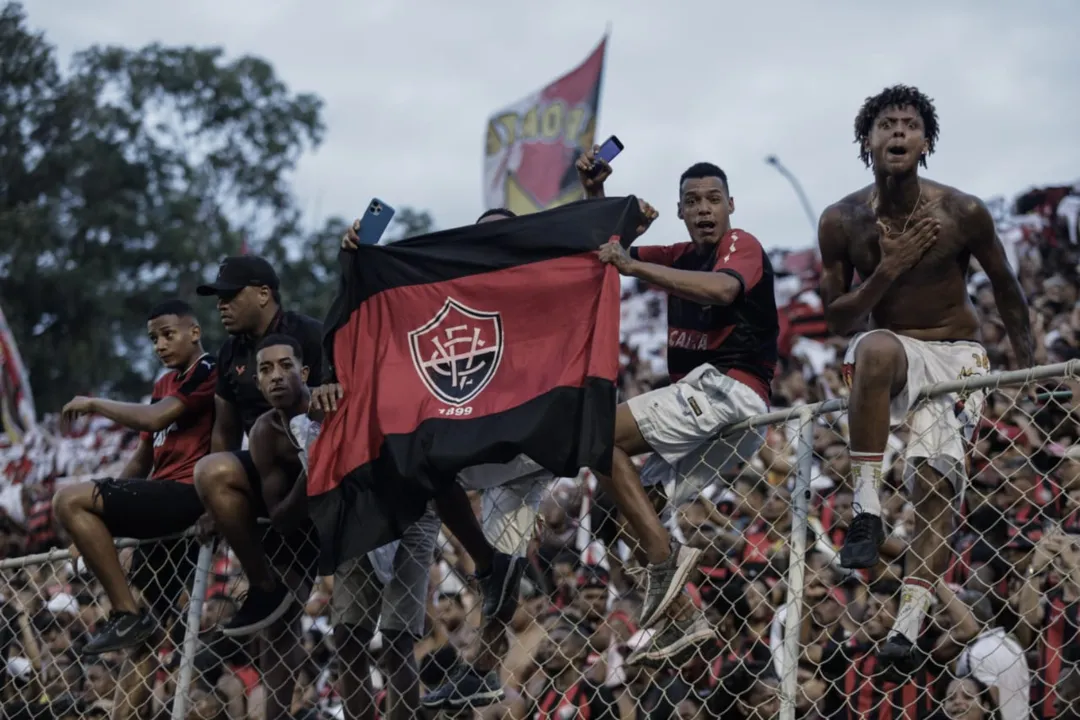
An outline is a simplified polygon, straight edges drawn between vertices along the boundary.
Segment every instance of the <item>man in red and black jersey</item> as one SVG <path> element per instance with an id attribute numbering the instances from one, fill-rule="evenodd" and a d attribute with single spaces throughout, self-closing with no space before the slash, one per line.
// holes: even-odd
<path id="1" fill-rule="evenodd" d="M 823 715 L 838 720 L 852 720 L 865 717 L 884 718 L 891 720 L 916 720 L 929 716 L 938 704 L 932 695 L 934 682 L 944 669 L 936 665 L 929 656 L 937 639 L 928 631 L 918 639 L 927 659 L 902 685 L 886 681 L 882 676 L 884 668 L 876 656 L 877 647 L 885 640 L 897 612 L 895 593 L 875 591 L 868 598 L 860 627 L 852 635 L 829 640 L 824 647 L 815 646 L 808 649 L 808 653 L 819 666 L 822 674 L 829 682 L 829 690 L 825 698 Z"/>
<path id="2" fill-rule="evenodd" d="M 1017 612 L 1021 617 L 1014 634 L 1022 646 L 1037 654 L 1037 660 L 1032 663 L 1031 706 L 1035 718 L 1052 718 L 1056 716 L 1054 689 L 1064 680 L 1068 670 L 1080 661 L 1080 585 L 1076 582 L 1080 571 L 1080 539 L 1055 530 L 1044 535 L 1037 543 L 1025 575 L 1024 583 L 1017 595 Z"/>
<path id="3" fill-rule="evenodd" d="M 158 626 L 151 613 L 139 608 L 129 588 L 113 542 L 115 536 L 148 539 L 180 532 L 194 525 L 204 510 L 193 485 L 194 466 L 209 451 L 213 414 L 213 399 L 217 376 L 214 359 L 202 350 L 200 327 L 189 304 L 175 299 L 161 304 L 149 314 L 148 333 L 157 355 L 169 370 L 154 383 L 151 404 L 128 403 L 89 397 L 76 397 L 63 408 L 64 420 L 95 413 L 141 433 L 139 445 L 119 477 L 84 482 L 62 488 L 54 497 L 54 512 L 108 595 L 112 609 L 108 620 L 88 641 L 82 651 L 91 655 L 140 645 L 151 638 Z M 193 568 L 191 557 L 198 547 L 187 538 L 168 544 L 138 548 L 132 579 L 157 616 L 171 614 Z"/>
<path id="4" fill-rule="evenodd" d="M 515 715 L 532 717 L 536 720 L 616 720 L 619 716 L 619 709 L 612 691 L 602 683 L 594 679 L 584 666 L 588 653 L 588 642 L 577 625 L 559 624 L 552 628 L 542 642 L 537 654 L 538 671 L 529 685 L 528 693 L 536 702 L 526 715 L 523 701 L 516 702 Z"/>
<path id="5" fill-rule="evenodd" d="M 763 439 L 755 430 L 719 439 L 720 429 L 768 409 L 769 390 L 777 358 L 778 321 L 771 264 L 759 241 L 748 232 L 730 227 L 730 216 L 734 209 L 725 172 L 710 163 L 697 163 L 680 176 L 678 214 L 689 232 L 690 242 L 664 246 L 642 246 L 627 252 L 618 241 L 605 244 L 599 251 L 599 259 L 616 267 L 621 274 L 634 277 L 668 292 L 668 370 L 673 384 L 630 399 L 617 408 L 612 477 L 598 476 L 635 533 L 647 560 L 647 581 L 641 621 L 642 628 L 667 623 L 640 652 L 627 661 L 665 661 L 712 639 L 716 631 L 682 599 L 670 623 L 665 620 L 702 551 L 675 542 L 662 524 L 643 486 L 658 485 L 679 478 L 672 507 L 699 492 L 721 472 L 753 456 Z M 603 183 L 611 169 L 588 152 L 577 165 L 589 197 L 603 197 Z M 639 475 L 631 457 L 649 452 L 653 453 Z M 651 207 L 642 206 L 649 221 L 657 215 Z M 599 172 L 589 169 L 599 162 Z"/>

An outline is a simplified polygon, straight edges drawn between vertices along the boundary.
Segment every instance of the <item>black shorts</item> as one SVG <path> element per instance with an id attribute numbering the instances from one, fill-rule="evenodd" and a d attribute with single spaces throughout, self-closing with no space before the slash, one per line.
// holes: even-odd
<path id="1" fill-rule="evenodd" d="M 94 481 L 96 494 L 100 497 L 103 508 L 102 519 L 113 536 L 140 539 L 150 539 L 182 532 L 195 524 L 204 512 L 202 504 L 193 485 L 164 480 L 128 479 L 107 478 Z"/>
<path id="2" fill-rule="evenodd" d="M 180 533 L 192 526 L 203 513 L 203 508 L 193 485 L 161 480 L 107 478 L 93 481 L 103 506 L 102 519 L 114 537 L 148 539 Z M 131 584 L 140 590 L 148 606 L 161 618 L 173 613 L 180 598 L 191 585 L 199 545 L 191 536 L 142 545 L 135 548 L 130 575 Z"/>
<path id="3" fill-rule="evenodd" d="M 263 537 L 264 549 L 272 565 L 282 572 L 290 571 L 309 581 L 313 581 L 316 576 L 319 556 L 318 536 L 313 523 L 308 518 L 303 525 L 286 538 L 268 525 L 260 525 L 264 528 Z M 269 513 L 264 499 L 261 478 L 248 450 L 232 452 L 244 467 L 253 498 L 257 517 L 263 519 L 268 519 Z"/>

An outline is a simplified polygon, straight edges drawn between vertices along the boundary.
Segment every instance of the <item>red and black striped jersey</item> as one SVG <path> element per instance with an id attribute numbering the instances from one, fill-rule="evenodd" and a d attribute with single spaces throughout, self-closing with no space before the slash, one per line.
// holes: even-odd
<path id="1" fill-rule="evenodd" d="M 830 689 L 826 696 L 824 716 L 834 720 L 861 720 L 866 717 L 880 720 L 920 720 L 929 716 L 941 705 L 933 697 L 934 684 L 943 670 L 929 658 L 936 639 L 932 632 L 924 631 L 919 640 L 919 646 L 926 653 L 927 661 L 906 683 L 898 684 L 884 681 L 876 654 L 877 643 L 861 640 L 854 636 L 830 643 L 825 647 L 821 667 L 823 676 L 830 681 Z"/>
<path id="2" fill-rule="evenodd" d="M 214 399 L 217 382 L 216 362 L 211 355 L 205 354 L 191 367 L 183 372 L 169 371 L 155 382 L 151 402 L 159 402 L 169 397 L 175 397 L 184 404 L 184 413 L 168 427 L 156 433 L 143 433 L 141 437 L 153 443 L 153 465 L 151 478 L 192 484 L 195 464 L 209 452 L 214 418 Z"/>
<path id="3" fill-rule="evenodd" d="M 603 685 L 598 685 L 585 678 L 575 683 L 564 692 L 559 690 L 552 684 L 548 684 L 540 694 L 532 715 L 535 720 L 618 720 L 620 715 L 618 706 L 612 691 Z"/>
<path id="4" fill-rule="evenodd" d="M 1036 645 L 1038 658 L 1033 667 L 1030 703 L 1034 717 L 1047 719 L 1056 717 L 1054 688 L 1063 680 L 1067 670 L 1080 659 L 1080 601 L 1066 600 L 1059 586 L 1047 592 L 1042 623 Z"/>
<path id="5" fill-rule="evenodd" d="M 715 246 L 702 248 L 688 242 L 667 246 L 643 246 L 631 249 L 631 256 L 642 261 L 688 271 L 725 273 L 739 280 L 742 290 L 735 302 L 727 306 L 708 306 L 671 295 L 668 299 L 668 371 L 674 382 L 703 364 L 710 363 L 720 371 L 752 388 L 768 403 L 771 383 L 777 362 L 779 325 L 774 290 L 774 276 L 770 260 L 758 240 L 745 230 L 734 229 L 727 232 Z"/>

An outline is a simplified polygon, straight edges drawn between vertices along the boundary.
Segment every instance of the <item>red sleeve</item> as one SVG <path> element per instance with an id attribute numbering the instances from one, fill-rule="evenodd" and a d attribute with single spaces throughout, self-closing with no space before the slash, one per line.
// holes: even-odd
<path id="1" fill-rule="evenodd" d="M 201 359 L 190 372 L 187 377 L 170 392 L 168 396 L 178 398 L 185 405 L 187 412 L 198 413 L 206 411 L 213 406 L 217 383 L 217 372 L 213 360 L 208 356 Z"/>
<path id="2" fill-rule="evenodd" d="M 725 272 L 734 276 L 739 279 L 743 286 L 743 293 L 748 292 L 761 280 L 763 272 L 763 248 L 754 236 L 742 230 L 733 230 L 730 235 L 721 241 L 721 246 L 718 250 L 717 261 L 713 271 Z"/>
<path id="3" fill-rule="evenodd" d="M 633 259 L 670 267 L 685 253 L 689 242 L 669 246 L 657 245 L 647 245 L 630 248 L 630 254 Z"/>

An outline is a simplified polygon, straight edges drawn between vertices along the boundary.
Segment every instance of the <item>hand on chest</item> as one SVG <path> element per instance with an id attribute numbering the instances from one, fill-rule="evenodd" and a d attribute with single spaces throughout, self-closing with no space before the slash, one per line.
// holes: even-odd
<path id="1" fill-rule="evenodd" d="M 936 237 L 905 274 L 916 273 L 923 277 L 953 272 L 960 257 L 965 254 L 966 241 L 961 228 L 956 220 L 937 208 L 927 208 L 926 212 L 921 212 L 908 223 L 885 220 L 879 223 L 871 216 L 867 217 L 856 240 L 851 255 L 855 268 L 863 278 L 868 277 L 883 259 L 883 242 L 893 245 L 893 249 L 913 241 L 905 235 L 905 231 L 924 218 L 932 218 L 941 224 Z"/>

